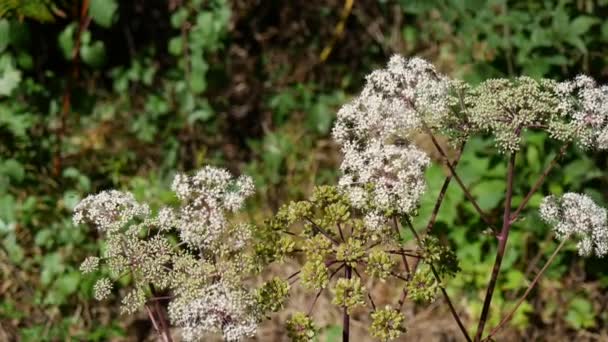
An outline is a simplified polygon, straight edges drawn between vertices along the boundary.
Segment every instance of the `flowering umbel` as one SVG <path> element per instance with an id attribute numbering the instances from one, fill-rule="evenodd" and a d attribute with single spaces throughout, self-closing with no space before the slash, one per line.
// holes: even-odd
<path id="1" fill-rule="evenodd" d="M 449 81 L 443 76 L 437 73 L 432 65 L 420 59 L 407 60 L 399 56 L 393 56 L 385 69 L 375 71 L 367 77 L 367 83 L 359 96 L 340 109 L 332 134 L 335 140 L 340 146 L 343 156 L 341 167 L 343 174 L 339 184 L 346 190 L 353 205 L 359 208 L 372 207 L 376 211 L 392 210 L 404 214 L 410 214 L 416 208 L 425 188 L 424 172 L 430 161 L 426 154 L 415 146 L 411 141 L 411 137 L 423 124 L 430 125 L 440 122 L 448 110 L 447 99 Z"/>
<path id="2" fill-rule="evenodd" d="M 594 254 L 599 257 L 602 257 L 608 253 L 608 231 L 607 210 L 594 203 L 594 201 L 586 195 L 574 193 L 567 193 L 559 197 L 553 196 L 545 197 L 540 207 L 540 216 L 544 221 L 553 226 L 554 231 L 558 239 L 562 240 L 572 236 L 578 238 L 577 247 L 580 255 L 587 256 Z"/>
<path id="3" fill-rule="evenodd" d="M 147 204 L 139 203 L 132 194 L 115 190 L 105 191 L 85 198 L 75 207 L 74 218 L 75 223 L 90 223 L 106 235 L 106 246 L 101 257 L 88 257 L 80 266 L 84 274 L 98 270 L 100 263 L 106 264 L 113 278 L 119 278 L 130 274 L 134 285 L 123 297 L 121 311 L 129 314 L 137 311 L 147 304 L 150 297 L 155 297 L 158 291 L 170 291 L 174 293 L 169 305 L 169 319 L 178 327 L 182 328 L 184 340 L 191 341 L 203 339 L 209 333 L 220 333 L 227 341 L 236 341 L 254 335 L 259 319 L 267 313 L 256 306 L 256 289 L 250 290 L 243 286 L 244 279 L 254 269 L 251 256 L 247 251 L 249 241 L 252 236 L 252 225 L 232 222 L 231 215 L 242 207 L 245 199 L 253 193 L 253 181 L 245 175 L 235 179 L 225 170 L 207 166 L 190 176 L 178 174 L 171 185 L 180 204 L 175 207 L 162 207 L 155 216 Z M 95 298 L 102 300 L 112 293 L 112 281 L 105 276 L 94 285 Z M 176 243 L 171 236 L 172 232 L 178 233 L 181 243 Z M 278 308 L 278 303 L 266 306 L 268 310 Z"/>

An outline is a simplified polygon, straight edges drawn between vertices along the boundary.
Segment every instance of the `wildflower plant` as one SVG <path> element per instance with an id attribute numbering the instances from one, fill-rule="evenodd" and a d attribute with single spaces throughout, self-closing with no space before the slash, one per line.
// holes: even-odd
<path id="1" fill-rule="evenodd" d="M 102 265 L 107 268 L 112 279 L 131 278 L 132 287 L 122 298 L 121 312 L 132 313 L 145 308 L 163 340 L 171 340 L 169 321 L 182 329 L 183 340 L 195 341 L 210 333 L 220 333 L 227 341 L 235 341 L 254 334 L 259 320 L 264 313 L 259 311 L 256 298 L 266 296 L 268 291 L 252 289 L 244 286 L 244 281 L 254 268 L 252 263 L 253 257 L 248 248 L 253 226 L 231 221 L 231 215 L 242 207 L 245 200 L 254 191 L 250 177 L 233 178 L 227 171 L 207 166 L 191 176 L 182 174 L 175 175 L 172 188 L 180 205 L 174 207 L 162 207 L 155 215 L 146 204 L 137 202 L 132 194 L 113 190 L 90 196 L 81 201 L 74 210 L 74 220 L 76 224 L 89 223 L 105 235 L 106 245 L 101 257 L 89 257 L 82 263 L 81 270 L 86 273 L 93 272 Z M 94 286 L 96 299 L 102 300 L 109 296 L 112 290 L 111 278 L 103 277 Z M 168 315 L 158 303 L 169 298 Z M 277 309 L 275 304 L 267 309 Z M 281 287 L 273 284 L 274 290 Z"/>
<path id="2" fill-rule="evenodd" d="M 161 301 L 167 298 L 169 321 L 181 329 L 184 340 L 199 340 L 209 333 L 220 333 L 225 340 L 234 341 L 253 336 L 261 319 L 284 308 L 291 289 L 298 285 L 315 295 L 307 312 L 294 313 L 284 326 L 293 341 L 313 341 L 319 335 L 311 316 L 320 295 L 326 290 L 343 315 L 343 341 L 349 341 L 350 317 L 355 312 L 367 311 L 370 318 L 369 334 L 382 341 L 399 339 L 408 329 L 402 309 L 406 300 L 430 303 L 441 295 L 466 341 L 490 340 L 510 319 L 566 242 L 575 239 L 580 256 L 608 254 L 608 213 L 585 195 L 572 193 L 544 198 L 539 214 L 561 242 L 515 306 L 489 334 L 483 336 L 511 228 L 569 146 L 577 145 L 585 149 L 608 149 L 608 87 L 598 85 L 586 75 L 565 82 L 525 77 L 510 79 L 490 79 L 476 86 L 448 78 L 423 59 L 393 56 L 385 69 L 374 71 L 367 78 L 362 92 L 339 110 L 332 134 L 343 155 L 339 184 L 317 186 L 308 199 L 285 204 L 261 226 L 235 221 L 233 215 L 253 192 L 252 180 L 244 175 L 236 179 L 224 170 L 206 167 L 191 175 L 176 175 L 172 188 L 180 205 L 152 212 L 147 204 L 138 203 L 131 194 L 111 190 L 84 199 L 75 209 L 74 222 L 91 224 L 106 236 L 106 248 L 100 257 L 88 257 L 81 266 L 83 273 L 93 272 L 104 264 L 113 279 L 129 276 L 134 287 L 122 298 L 124 312 L 130 313 L 144 307 L 164 340 L 171 340 Z M 433 235 L 433 228 L 451 179 L 455 180 L 482 220 L 496 235 L 496 256 L 475 335 L 470 335 L 444 285 L 460 270 L 457 258 L 447 243 Z M 504 209 L 500 223 L 482 209 L 455 169 L 468 139 L 476 135 L 492 135 L 498 156 L 507 160 Z M 524 141 L 523 134 L 528 131 L 544 131 L 563 146 L 513 212 L 512 203 L 516 158 Z M 424 174 L 432 159 L 415 143 L 415 135 L 427 135 L 448 171 L 424 231 L 418 232 L 412 224 L 426 186 Z M 291 259 L 302 263 L 302 268 L 284 279 L 276 277 L 257 287 L 247 278 L 273 263 L 281 263 Z M 367 284 L 390 280 L 402 288 L 401 295 L 390 303 L 377 304 Z M 95 286 L 95 297 L 102 300 L 113 291 L 110 278 L 101 278 Z M 457 158 L 448 158 L 445 148 L 437 141 L 440 134 L 457 150 Z M 403 241 L 406 232 L 411 232 L 412 241 Z"/>

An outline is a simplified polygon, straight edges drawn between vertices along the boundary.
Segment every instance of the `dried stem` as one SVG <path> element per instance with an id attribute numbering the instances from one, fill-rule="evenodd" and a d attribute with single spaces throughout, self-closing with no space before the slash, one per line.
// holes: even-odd
<path id="1" fill-rule="evenodd" d="M 68 77 L 66 87 L 63 94 L 61 102 L 62 102 L 59 126 L 56 133 L 57 143 L 57 153 L 53 158 L 53 171 L 55 176 L 59 175 L 62 170 L 62 145 L 67 128 L 67 120 L 71 110 L 71 99 L 73 87 L 79 77 L 80 51 L 82 36 L 90 23 L 91 18 L 88 14 L 89 6 L 89 0 L 83 0 L 80 9 L 80 14 L 79 23 L 74 46 L 71 58 L 71 73 Z"/>
<path id="2" fill-rule="evenodd" d="M 531 283 L 530 283 L 525 292 L 516 303 L 514 307 L 511 310 L 501 321 L 496 327 L 492 329 L 488 336 L 484 337 L 484 341 L 490 341 L 490 338 L 498 332 L 506 323 L 510 321 L 515 312 L 524 301 L 535 286 L 547 268 L 551 265 L 559 251 L 561 250 L 565 243 L 569 239 L 564 238 L 547 261 L 541 270 L 537 274 Z"/>
<path id="3" fill-rule="evenodd" d="M 488 317 L 490 306 L 500 270 L 505 251 L 509 233 L 511 226 L 511 208 L 513 189 L 514 171 L 515 167 L 516 153 L 512 152 L 510 157 L 508 167 L 506 193 L 505 205 L 503 217 L 503 225 L 499 236 L 498 237 L 499 243 L 493 268 L 491 277 L 488 286 L 475 338 L 475 341 L 480 341 Z"/>

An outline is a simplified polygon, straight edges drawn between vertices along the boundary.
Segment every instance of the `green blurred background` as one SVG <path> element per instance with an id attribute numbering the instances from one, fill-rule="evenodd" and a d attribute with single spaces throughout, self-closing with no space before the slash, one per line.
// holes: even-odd
<path id="1" fill-rule="evenodd" d="M 365 74 L 384 65 L 392 53 L 428 58 L 444 73 L 476 83 L 489 78 L 523 74 L 563 80 L 584 72 L 603 82 L 608 78 L 608 0 L 547 1 L 419 0 L 384 1 L 362 0 L 289 1 L 269 0 L 92 0 L 86 1 L 0 0 L 0 246 L 0 341 L 64 341 L 142 340 L 150 337 L 151 329 L 144 316 L 120 317 L 116 298 L 99 304 L 92 299 L 94 277 L 81 275 L 77 268 L 86 255 L 97 253 L 101 243 L 95 231 L 71 224 L 71 209 L 86 194 L 110 188 L 130 190 L 140 199 L 159 204 L 172 199 L 168 184 L 176 171 L 189 171 L 208 163 L 253 176 L 260 192 L 247 208 L 248 218 L 258 222 L 285 201 L 304 197 L 314 185 L 335 182 L 340 158 L 329 136 L 337 108 L 362 88 Z M 608 340 L 608 266 L 604 260 L 578 258 L 572 245 L 558 259 L 514 319 L 505 338 L 519 340 Z M 437 227 L 443 240 L 457 250 L 463 271 L 447 286 L 472 327 L 478 317 L 494 254 L 495 242 L 457 187 L 451 185 Z M 494 303 L 491 325 L 526 286 L 555 246 L 548 229 L 530 209 L 513 230 Z M 537 209 L 543 193 L 585 192 L 606 206 L 608 197 L 605 153 L 594 154 L 573 147 L 531 202 L 531 209 Z M 504 195 L 505 161 L 495 153 L 491 139 L 481 137 L 471 140 L 457 169 L 484 209 L 499 216 Z M 541 133 L 528 134 L 517 163 L 516 202 L 520 200 L 559 148 Z M 446 173 L 439 165 L 428 169 L 429 190 L 416 223 L 422 226 Z M 324 340 L 339 336 L 334 325 L 326 325 Z"/>

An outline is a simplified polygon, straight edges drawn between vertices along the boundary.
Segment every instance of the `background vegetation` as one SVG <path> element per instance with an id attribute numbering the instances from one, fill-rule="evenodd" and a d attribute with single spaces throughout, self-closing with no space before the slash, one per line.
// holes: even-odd
<path id="1" fill-rule="evenodd" d="M 313 185 L 334 182 L 339 159 L 329 135 L 336 109 L 363 86 L 363 76 L 386 62 L 391 54 L 418 55 L 433 61 L 442 71 L 474 83 L 492 77 L 523 74 L 562 80 L 584 72 L 605 83 L 608 72 L 608 0 L 545 1 L 465 0 L 337 1 L 140 0 L 28 1 L 5 0 L 0 1 L 0 322 L 0 341 L 152 339 L 146 317 L 121 318 L 115 301 L 96 303 L 92 298 L 93 277 L 81 276 L 78 267 L 83 258 L 100 248 L 95 231 L 71 224 L 71 210 L 83 195 L 109 188 L 124 188 L 158 204 L 173 199 L 164 189 L 176 170 L 192 170 L 204 164 L 220 165 L 254 177 L 260 193 L 249 205 L 249 216 L 258 221 L 285 200 L 301 198 Z M 513 321 L 509 336 L 534 340 L 599 340 L 608 338 L 608 268 L 598 260 L 577 258 L 575 249 L 563 254 Z M 492 238 L 455 185 L 450 186 L 437 228 L 458 253 L 463 271 L 448 287 L 473 323 L 481 310 L 483 288 L 493 263 Z M 514 228 L 493 308 L 495 324 L 503 304 L 523 290 L 555 242 L 532 210 Z M 608 198 L 606 154 L 590 155 L 573 148 L 543 188 L 556 194 L 571 191 L 584 192 L 606 206 Z M 504 161 L 490 155 L 491 142 L 479 138 L 469 143 L 458 167 L 474 194 L 488 194 L 478 199 L 485 210 L 499 212 L 504 195 Z M 542 134 L 531 134 L 517 166 L 516 193 L 520 198 L 557 151 Z M 442 325 L 442 308 L 408 308 L 425 319 L 418 335 L 427 339 L 458 338 Z M 433 201 L 445 171 L 435 166 L 428 169 L 429 201 Z M 322 338 L 330 341 L 341 333 L 328 318 Z M 431 209 L 422 207 L 419 225 Z M 530 203 L 537 208 L 540 195 Z"/>

